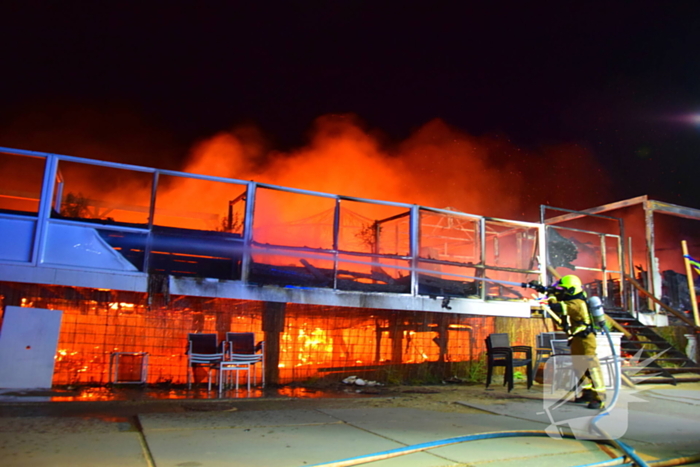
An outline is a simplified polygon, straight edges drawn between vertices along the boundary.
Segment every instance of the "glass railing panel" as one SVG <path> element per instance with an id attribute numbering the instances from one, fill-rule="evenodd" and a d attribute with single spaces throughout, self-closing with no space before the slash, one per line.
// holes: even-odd
<path id="1" fill-rule="evenodd" d="M 333 248 L 333 239 L 335 208 L 336 199 L 309 194 L 285 191 L 264 187 L 258 187 L 256 191 L 253 221 L 253 242 L 260 244 L 280 245 L 284 246 L 323 249 L 329 250 Z"/>
<path id="2" fill-rule="evenodd" d="M 485 264 L 489 266 L 527 270 L 536 269 L 538 264 L 536 259 L 538 255 L 538 229 L 533 226 L 527 226 L 501 221 L 485 220 L 485 227 L 486 231 L 485 238 Z"/>
<path id="3" fill-rule="evenodd" d="M 493 281 L 484 280 L 485 294 L 486 300 L 528 300 L 533 298 L 536 294 L 533 289 L 521 287 L 523 283 L 538 279 L 538 275 L 519 272 L 491 270 L 487 269 L 485 273 L 485 277 Z"/>
<path id="4" fill-rule="evenodd" d="M 154 225 L 183 229 L 235 233 L 241 235 L 244 221 L 244 208 L 241 210 L 242 197 L 245 192 L 245 185 L 211 180 L 161 174 L 158 181 L 154 221 Z"/>
<path id="5" fill-rule="evenodd" d="M 437 297 L 474 298 L 480 298 L 481 282 L 477 279 L 481 274 L 479 269 L 474 267 L 447 264 L 429 261 L 420 261 L 418 264 L 418 294 Z"/>
<path id="6" fill-rule="evenodd" d="M 481 262 L 479 227 L 478 219 L 474 218 L 425 210 L 420 210 L 420 229 L 419 254 L 420 258 L 469 264 L 477 264 Z"/>
<path id="7" fill-rule="evenodd" d="M 611 235 L 604 235 L 603 239 L 605 255 L 605 269 L 609 271 L 621 271 L 621 260 L 620 256 L 621 248 L 619 236 Z"/>
<path id="8" fill-rule="evenodd" d="M 410 250 L 409 221 L 410 212 L 404 208 L 371 203 L 346 200 L 341 200 L 338 245 L 338 249 L 343 251 L 397 255 L 408 255 Z"/>
<path id="9" fill-rule="evenodd" d="M 548 263 L 561 276 L 569 274 L 576 274 L 584 284 L 602 280 L 603 252 L 601 241 L 601 234 L 569 228 L 547 226 L 547 247 Z"/>
<path id="10" fill-rule="evenodd" d="M 411 279 L 409 261 L 404 259 L 366 256 L 340 255 L 338 260 L 337 281 L 337 289 L 367 292 L 411 293 Z"/>
<path id="11" fill-rule="evenodd" d="M 46 159 L 42 158 L 0 153 L 0 213 L 36 216 L 38 212 L 45 164 Z"/>
<path id="12" fill-rule="evenodd" d="M 103 229 L 94 229 L 97 233 L 113 250 L 130 263 L 139 271 L 144 272 L 144 262 L 146 246 L 147 232 L 125 231 L 121 230 Z"/>
<path id="13" fill-rule="evenodd" d="M 226 232 L 197 230 L 168 227 L 154 226 L 149 244 L 148 271 L 153 273 L 184 277 L 211 278 L 227 280 L 235 280 L 240 279 L 240 271 L 242 256 L 243 243 L 238 235 Z"/>
<path id="14" fill-rule="evenodd" d="M 58 166 L 55 198 L 51 216 L 55 218 L 102 224 L 146 228 L 148 222 L 153 174 L 131 170 L 60 160 Z"/>
<path id="15" fill-rule="evenodd" d="M 256 248 L 252 248 L 248 282 L 257 285 L 275 285 L 285 287 L 310 287 L 333 288 L 334 260 L 333 255 L 316 252 L 308 252 L 280 249 Z"/>
<path id="16" fill-rule="evenodd" d="M 139 271 L 142 266 L 135 251 L 135 256 L 128 252 L 123 250 L 129 242 L 129 248 L 138 249 L 143 243 L 145 232 L 138 234 L 128 242 L 119 243 L 118 239 L 108 237 L 110 232 L 106 229 L 102 230 L 88 224 L 81 225 L 73 223 L 48 222 L 47 226 L 45 246 L 42 259 L 42 263 L 92 269 L 134 272 Z"/>
<path id="17" fill-rule="evenodd" d="M 213 278 L 227 280 L 240 280 L 243 249 L 242 237 L 245 208 L 245 185 L 240 183 L 228 183 L 219 181 L 166 174 L 160 174 L 158 182 L 154 220 L 147 263 L 148 272 L 183 277 Z"/>
<path id="18" fill-rule="evenodd" d="M 32 253 L 37 222 L 37 218 L 17 217 L 10 215 L 5 216 L 0 212 L 0 260 L 28 262 L 32 260 Z"/>

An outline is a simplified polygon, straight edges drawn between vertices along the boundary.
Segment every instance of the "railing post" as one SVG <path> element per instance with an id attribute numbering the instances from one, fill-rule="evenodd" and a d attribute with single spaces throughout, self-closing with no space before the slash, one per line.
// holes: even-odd
<path id="1" fill-rule="evenodd" d="M 548 250 L 546 230 L 546 226 L 543 222 L 538 228 L 539 252 L 540 262 L 539 260 L 540 274 L 540 280 L 542 284 L 546 284 L 547 280 L 547 270 L 549 265 L 548 260 Z"/>
<path id="2" fill-rule="evenodd" d="M 477 277 L 486 278 L 486 220 L 483 216 L 479 220 L 479 244 L 480 255 L 479 262 L 480 268 L 477 274 L 474 275 Z M 481 281 L 480 288 L 480 296 L 481 300 L 486 300 L 486 286 L 485 281 Z"/>
<path id="3" fill-rule="evenodd" d="M 624 278 L 625 274 L 625 269 L 627 265 L 627 259 L 625 253 L 625 245 L 624 245 L 626 233 L 625 234 L 624 223 L 622 219 L 618 217 L 618 223 L 620 235 L 618 242 L 618 254 L 620 269 L 620 288 L 621 306 L 622 310 L 627 309 L 628 304 L 627 303 L 628 298 L 627 293 L 627 289 Z M 633 275 L 633 270 L 630 269 L 629 273 Z"/>
<path id="4" fill-rule="evenodd" d="M 655 252 L 654 212 L 649 201 L 645 200 L 643 205 L 645 220 L 648 268 L 647 272 L 648 282 L 648 288 L 652 295 L 650 297 L 658 298 L 660 291 L 659 282 L 657 281 L 658 273 L 657 271 L 658 267 Z M 655 313 L 659 313 L 659 308 L 653 300 L 649 300 L 648 305 L 649 309 Z"/>
<path id="5" fill-rule="evenodd" d="M 607 303 L 608 295 L 608 282 L 607 261 L 606 234 L 600 234 L 599 236 L 601 252 L 602 286 L 602 296 L 605 304 Z"/>
<path id="6" fill-rule="evenodd" d="M 251 264 L 251 246 L 253 237 L 253 233 L 255 198 L 257 184 L 251 180 L 247 185 L 244 226 L 243 237 L 243 247 L 241 263 L 241 281 L 246 285 L 248 281 Z"/>
<path id="7" fill-rule="evenodd" d="M 341 197 L 336 197 L 334 210 L 333 237 L 333 290 L 337 289 L 338 261 L 339 239 L 340 229 L 341 201 Z"/>
<path id="8" fill-rule="evenodd" d="M 42 262 L 48 227 L 48 220 L 51 216 L 51 212 L 54 187 L 57 173 L 58 159 L 54 154 L 48 154 L 45 160 L 45 167 L 36 230 L 35 239 L 32 253 L 31 264 L 35 266 Z M 58 208 L 60 211 L 60 200 L 58 200 Z"/>
<path id="9" fill-rule="evenodd" d="M 153 240 L 153 226 L 155 222 L 155 214 L 157 195 L 157 191 L 159 179 L 159 173 L 157 170 L 153 175 L 151 195 L 148 220 L 148 231 L 144 249 L 144 253 L 143 272 L 149 273 L 151 252 L 151 248 Z"/>
<path id="10" fill-rule="evenodd" d="M 411 264 L 411 296 L 417 296 L 419 288 L 418 274 L 417 272 L 420 243 L 419 239 L 420 233 L 420 211 L 418 205 L 412 205 L 410 213 L 409 232 Z"/>

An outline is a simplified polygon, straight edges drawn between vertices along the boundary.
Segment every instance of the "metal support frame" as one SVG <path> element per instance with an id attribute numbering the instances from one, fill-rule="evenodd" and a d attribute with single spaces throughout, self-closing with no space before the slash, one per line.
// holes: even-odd
<path id="1" fill-rule="evenodd" d="M 467 219 L 476 222 L 475 247 L 478 258 L 474 264 L 470 262 L 468 266 L 475 268 L 475 275 L 481 278 L 486 277 L 486 269 L 526 274 L 541 272 L 527 269 L 501 267 L 496 264 L 486 264 L 486 247 L 487 223 L 492 221 L 501 222 L 505 225 L 537 228 L 542 235 L 542 226 L 534 223 L 489 218 L 443 209 L 324 193 L 247 181 L 173 171 L 45 153 L 34 152 L 0 147 L 0 152 L 17 155 L 42 158 L 46 160 L 39 210 L 36 220 L 37 227 L 33 246 L 31 266 L 70 269 L 75 267 L 61 264 L 42 265 L 43 251 L 49 226 L 53 223 L 94 228 L 94 224 L 86 224 L 79 220 L 51 218 L 52 201 L 57 194 L 59 178 L 58 170 L 59 164 L 64 161 L 79 164 L 151 174 L 150 203 L 147 208 L 139 208 L 148 213 L 147 225 L 143 227 L 109 224 L 99 225 L 99 229 L 143 233 L 147 236 L 145 246 L 143 272 L 119 272 L 125 281 L 149 273 L 150 240 L 156 223 L 156 203 L 159 193 L 159 183 L 163 176 L 169 176 L 245 186 L 245 215 L 242 239 L 240 243 L 242 251 L 240 284 L 247 285 L 249 281 L 252 256 L 260 246 L 295 258 L 301 254 L 329 259 L 331 255 L 334 263 L 334 278 L 332 288 L 337 291 L 337 276 L 339 257 L 345 255 L 356 257 L 350 262 L 372 266 L 377 264 L 386 265 L 381 261 L 386 259 L 393 263 L 385 266 L 394 269 L 411 270 L 410 296 L 417 297 L 419 289 L 418 272 L 421 260 L 454 268 L 468 264 L 444 259 L 437 260 L 420 257 L 421 239 L 421 211 L 448 215 L 450 219 Z M 256 194 L 259 188 L 336 200 L 333 218 L 333 244 L 331 250 L 325 249 L 278 245 L 259 245 L 255 243 L 254 220 L 256 208 Z M 379 249 L 369 253 L 354 251 L 342 251 L 339 242 L 341 223 L 341 206 L 344 201 L 350 201 L 405 209 L 404 213 L 375 221 L 378 224 L 408 216 L 409 253 L 381 254 Z M 469 275 L 441 272 L 440 274 L 458 280 Z M 486 288 L 480 285 L 480 298 L 486 300 Z M 44 281 L 42 274 L 33 274 L 37 281 Z M 128 290 L 138 288 L 131 281 Z M 115 271 L 104 270 L 106 276 Z M 171 279 L 171 286 L 175 285 Z"/>
<path id="2" fill-rule="evenodd" d="M 658 298 L 661 293 L 658 266 L 655 251 L 656 246 L 655 221 L 654 214 L 660 213 L 692 220 L 700 220 L 700 209 L 691 208 L 649 199 L 647 195 L 637 197 L 592 208 L 581 211 L 570 211 L 566 214 L 546 220 L 548 224 L 554 224 L 576 219 L 586 216 L 590 216 L 634 206 L 641 206 L 644 214 L 645 236 L 648 287 L 653 295 Z M 632 261 L 632 245 L 630 237 L 628 245 L 629 263 L 630 276 L 634 271 Z M 657 309 L 657 305 L 650 300 L 649 309 Z M 542 222 L 544 223 L 544 205 L 541 209 Z M 626 238 L 623 232 L 622 239 Z"/>
<path id="3" fill-rule="evenodd" d="M 604 299 L 608 297 L 607 285 L 608 275 L 611 273 L 620 273 L 620 295 L 621 305 L 623 309 L 627 309 L 627 296 L 624 278 L 626 273 L 625 269 L 626 265 L 625 252 L 623 246 L 625 235 L 624 222 L 620 218 L 598 214 L 606 211 L 593 208 L 589 210 L 581 211 L 572 210 L 543 205 L 541 205 L 540 216 L 541 214 L 541 223 L 553 228 L 579 232 L 599 236 L 601 252 L 601 268 L 582 268 L 580 269 L 598 271 L 602 273 L 603 293 Z M 564 222 L 579 219 L 585 217 L 593 217 L 618 223 L 619 235 L 615 235 L 566 227 L 557 226 L 554 224 L 560 224 Z M 618 271 L 608 269 L 606 237 L 617 238 L 617 251 L 620 270 Z M 547 219 L 546 214 L 547 209 L 555 210 L 565 212 L 566 214 Z M 545 256 L 547 256 L 548 252 L 545 244 Z M 547 257 L 547 265 L 550 261 Z"/>

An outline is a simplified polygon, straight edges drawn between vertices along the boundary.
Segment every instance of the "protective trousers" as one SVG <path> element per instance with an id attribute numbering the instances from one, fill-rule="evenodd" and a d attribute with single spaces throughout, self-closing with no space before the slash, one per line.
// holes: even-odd
<path id="1" fill-rule="evenodd" d="M 596 353 L 597 346 L 595 333 L 590 333 L 585 338 L 574 336 L 571 340 L 571 354 L 573 358 L 573 364 L 576 376 L 584 392 L 590 392 L 592 400 L 603 402 L 605 399 L 605 386 L 601 368 Z"/>

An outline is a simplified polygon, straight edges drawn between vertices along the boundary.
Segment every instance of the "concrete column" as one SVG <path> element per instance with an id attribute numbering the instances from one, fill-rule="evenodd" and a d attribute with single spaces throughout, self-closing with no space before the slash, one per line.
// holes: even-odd
<path id="1" fill-rule="evenodd" d="M 403 320 L 397 314 L 393 314 L 390 320 L 390 337 L 392 342 L 391 347 L 392 352 L 391 361 L 392 364 L 401 364 L 403 355 L 403 341 L 404 331 Z"/>
<path id="2" fill-rule="evenodd" d="M 264 302 L 263 306 L 262 323 L 262 328 L 264 333 L 265 347 L 265 378 L 266 384 L 273 386 L 280 384 L 279 371 L 279 361 L 281 334 L 284 330 L 285 320 L 286 303 L 272 302 Z"/>
<path id="3" fill-rule="evenodd" d="M 448 338 L 449 340 L 448 332 L 451 316 L 450 314 L 445 313 L 441 314 L 437 317 L 438 330 L 437 328 L 438 336 L 433 340 L 439 348 L 438 362 L 445 362 L 448 349 Z"/>

